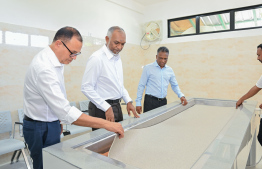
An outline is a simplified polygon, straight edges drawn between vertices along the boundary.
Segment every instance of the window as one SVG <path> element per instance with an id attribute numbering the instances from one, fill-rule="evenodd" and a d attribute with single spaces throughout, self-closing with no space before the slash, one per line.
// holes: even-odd
<path id="1" fill-rule="evenodd" d="M 201 16 L 200 19 L 200 33 L 207 32 L 213 32 L 217 31 L 230 30 L 230 14 L 228 13 L 224 13 L 222 14 L 218 14 L 205 16 Z"/>
<path id="2" fill-rule="evenodd" d="M 24 46 L 28 46 L 28 35 L 26 34 L 20 33 L 16 33 L 7 31 L 6 33 L 5 31 L 5 40 L 6 44 L 17 45 Z"/>
<path id="3" fill-rule="evenodd" d="M 196 19 L 194 18 L 190 18 L 188 19 L 179 20 L 171 21 L 170 23 L 170 27 L 169 31 L 170 30 L 169 34 L 172 36 L 176 36 L 190 34 L 195 34 L 196 32 Z"/>
<path id="4" fill-rule="evenodd" d="M 246 29 L 262 28 L 262 5 L 257 5 L 241 8 L 233 9 L 208 13 L 180 18 L 168 19 L 168 38 L 173 37 L 186 36 L 203 34 L 230 31 L 234 31 Z"/>
<path id="5" fill-rule="evenodd" d="M 248 28 L 253 27 L 257 27 L 262 26 L 262 7 L 259 8 L 247 10 L 244 10 L 236 12 L 235 13 L 235 29 Z"/>
<path id="6" fill-rule="evenodd" d="M 49 38 L 45 36 L 35 35 L 30 35 L 31 41 L 31 46 L 36 47 L 44 47 L 48 46 L 49 42 Z"/>
<path id="7" fill-rule="evenodd" d="M 96 45 L 100 45 L 104 43 L 100 40 L 98 39 L 93 39 L 93 44 Z"/>
<path id="8" fill-rule="evenodd" d="M 2 31 L 0 31 L 0 45 L 2 42 L 2 38 L 3 34 L 2 36 Z"/>

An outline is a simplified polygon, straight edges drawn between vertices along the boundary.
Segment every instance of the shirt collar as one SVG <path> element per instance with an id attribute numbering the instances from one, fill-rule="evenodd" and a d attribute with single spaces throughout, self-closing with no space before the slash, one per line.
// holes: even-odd
<path id="1" fill-rule="evenodd" d="M 59 67 L 63 66 L 63 64 L 59 62 L 58 58 L 57 57 L 51 48 L 48 46 L 46 49 L 51 62 L 54 66 L 55 67 Z"/>
<path id="2" fill-rule="evenodd" d="M 102 48 L 102 49 L 105 53 L 107 57 L 109 60 L 113 58 L 115 58 L 117 61 L 120 57 L 120 55 L 119 54 L 115 54 L 111 51 L 108 49 L 106 45 L 105 44 Z"/>
<path id="3" fill-rule="evenodd" d="M 154 63 L 154 66 L 159 67 L 160 67 L 157 62 L 156 60 Z M 169 66 L 165 65 L 164 68 L 167 68 Z"/>

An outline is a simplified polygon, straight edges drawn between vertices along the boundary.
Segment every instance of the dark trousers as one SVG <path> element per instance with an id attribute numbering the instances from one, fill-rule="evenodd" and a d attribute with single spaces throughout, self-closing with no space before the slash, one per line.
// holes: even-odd
<path id="1" fill-rule="evenodd" d="M 23 120 L 23 130 L 24 138 L 27 144 L 30 151 L 30 155 L 33 160 L 33 168 L 36 169 L 43 169 L 43 165 L 42 148 L 44 148 L 60 142 L 60 136 L 61 128 L 60 123 L 58 120 L 53 122 L 49 122 L 31 121 Z"/>
<path id="2" fill-rule="evenodd" d="M 261 146 L 262 146 L 262 117 L 260 120 L 260 125 L 259 132 L 257 138 Z"/>
<path id="3" fill-rule="evenodd" d="M 99 109 L 91 102 L 90 101 L 88 108 L 88 112 L 90 116 L 96 117 L 104 119 L 106 119 L 105 112 L 100 109 Z M 115 122 L 123 121 L 123 117 L 122 110 L 120 104 L 121 103 L 109 103 L 111 106 L 113 110 Z M 92 131 L 94 131 L 98 129 L 99 128 L 92 128 Z"/>
<path id="4" fill-rule="evenodd" d="M 157 98 L 151 95 L 147 95 L 146 93 L 144 101 L 144 113 L 146 112 L 162 106 L 167 104 L 167 100 L 166 98 L 162 99 Z"/>

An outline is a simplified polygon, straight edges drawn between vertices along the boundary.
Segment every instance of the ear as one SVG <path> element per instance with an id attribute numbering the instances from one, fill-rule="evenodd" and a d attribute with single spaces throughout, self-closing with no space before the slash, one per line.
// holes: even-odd
<path id="1" fill-rule="evenodd" d="M 156 58 L 157 60 L 157 56 L 156 54 Z"/>
<path id="2" fill-rule="evenodd" d="M 57 40 L 54 42 L 56 48 L 60 47 L 62 45 L 61 41 Z"/>
<path id="3" fill-rule="evenodd" d="M 106 43 L 107 46 L 109 43 L 109 37 L 107 36 L 105 37 Z"/>

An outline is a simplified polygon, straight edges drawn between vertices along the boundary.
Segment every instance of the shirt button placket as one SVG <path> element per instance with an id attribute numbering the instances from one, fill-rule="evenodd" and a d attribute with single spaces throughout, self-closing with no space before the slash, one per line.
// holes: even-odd
<path id="1" fill-rule="evenodd" d="M 121 84 L 118 71 L 117 70 L 116 64 L 117 60 L 117 58 L 115 58 L 114 61 L 114 66 L 116 74 L 116 78 L 117 78 L 120 91 L 119 90 L 120 94 L 122 90 L 121 88 Z"/>

